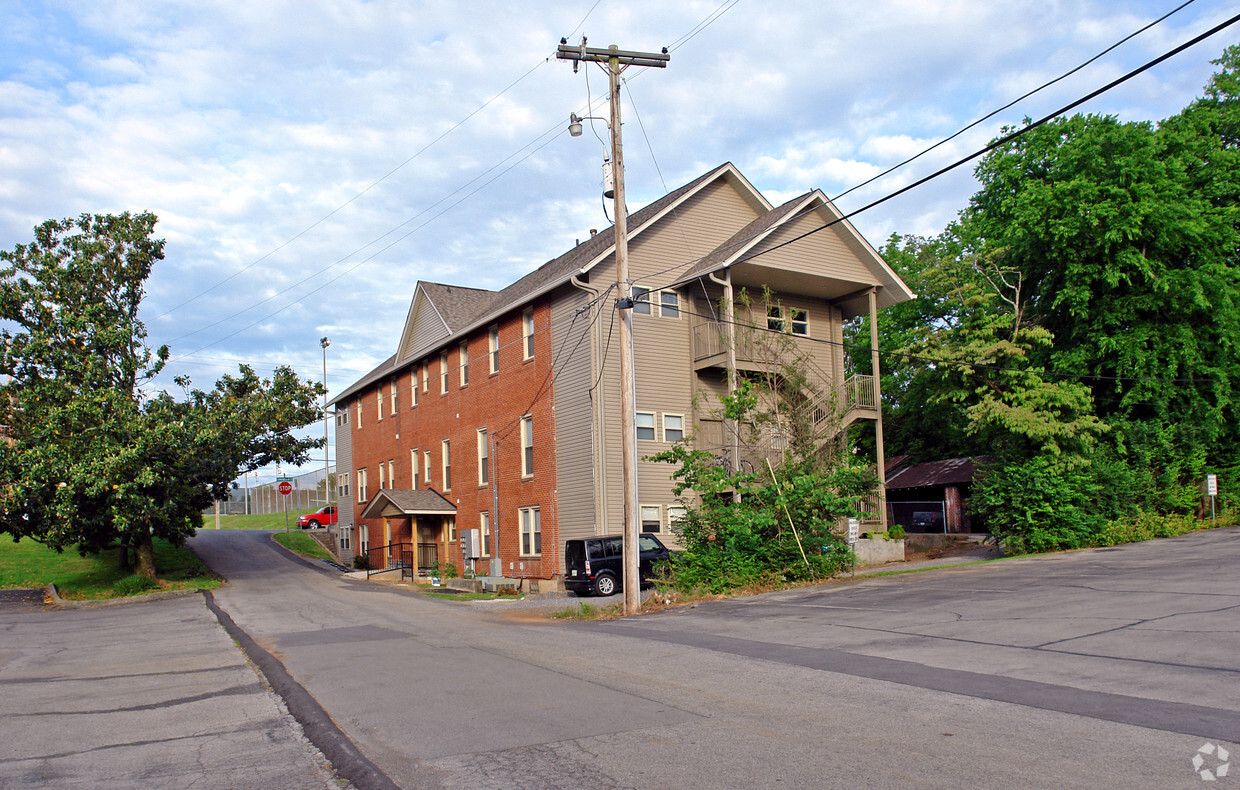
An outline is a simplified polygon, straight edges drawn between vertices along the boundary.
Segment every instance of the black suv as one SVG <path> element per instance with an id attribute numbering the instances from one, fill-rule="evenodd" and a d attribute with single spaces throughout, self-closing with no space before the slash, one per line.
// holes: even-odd
<path id="1" fill-rule="evenodd" d="M 608 597 L 623 588 L 623 537 L 616 535 L 567 540 L 565 546 L 565 588 L 579 596 L 593 594 Z M 669 559 L 670 551 L 653 535 L 644 533 L 639 536 L 639 577 L 644 585 L 651 574 L 653 562 Z"/>

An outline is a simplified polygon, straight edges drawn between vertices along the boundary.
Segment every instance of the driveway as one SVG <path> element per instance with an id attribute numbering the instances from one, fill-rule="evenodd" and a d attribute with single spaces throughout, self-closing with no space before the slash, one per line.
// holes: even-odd
<path id="1" fill-rule="evenodd" d="M 351 579 L 289 559 L 261 533 L 203 531 L 191 544 L 206 561 L 233 581 L 215 597 L 221 609 L 275 658 L 387 780 L 400 787 L 893 787 L 1200 787 L 1193 756 L 1208 770 L 1218 768 L 1216 745 L 1233 751 L 1240 736 L 1240 642 L 1240 530 L 1227 529 L 1132 546 L 844 583 L 723 602 L 615 622 L 531 624 L 501 620 L 485 610 Z"/>

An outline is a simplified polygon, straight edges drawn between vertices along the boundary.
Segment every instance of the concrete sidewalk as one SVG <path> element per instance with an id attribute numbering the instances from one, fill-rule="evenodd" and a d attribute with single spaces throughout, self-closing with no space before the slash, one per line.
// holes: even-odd
<path id="1" fill-rule="evenodd" d="M 0 603 L 0 788 L 86 788 L 221 787 L 269 790 L 343 787 L 319 752 L 303 737 L 300 729 L 218 623 L 199 594 L 190 596 L 101 608 L 60 609 L 38 606 L 33 601 Z"/>

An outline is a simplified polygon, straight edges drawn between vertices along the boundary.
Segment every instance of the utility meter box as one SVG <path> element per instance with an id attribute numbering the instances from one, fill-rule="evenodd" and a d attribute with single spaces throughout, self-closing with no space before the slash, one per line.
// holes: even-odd
<path id="1" fill-rule="evenodd" d="M 476 559 L 480 556 L 480 530 L 476 528 L 470 529 L 462 530 L 460 534 L 460 542 L 463 558 L 467 560 Z"/>

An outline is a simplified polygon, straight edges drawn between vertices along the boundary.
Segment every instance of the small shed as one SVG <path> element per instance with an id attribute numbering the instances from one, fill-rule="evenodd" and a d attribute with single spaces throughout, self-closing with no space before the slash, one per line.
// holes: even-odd
<path id="1" fill-rule="evenodd" d="M 967 533 L 973 531 L 967 500 L 980 468 L 994 459 L 986 456 L 978 456 L 943 460 L 909 465 L 889 474 L 886 484 L 889 523 L 902 525 L 907 532 Z"/>

